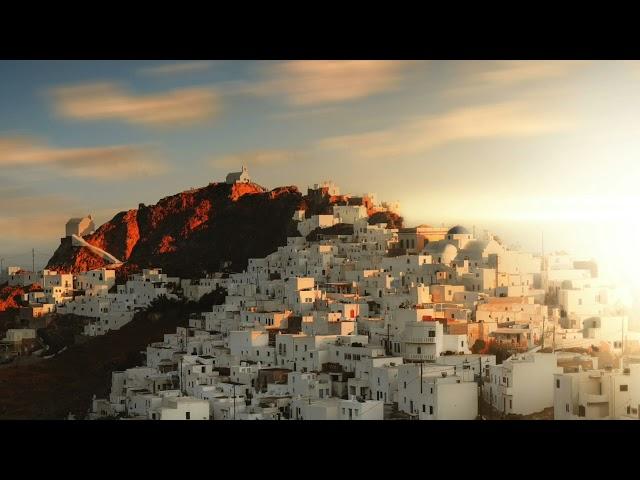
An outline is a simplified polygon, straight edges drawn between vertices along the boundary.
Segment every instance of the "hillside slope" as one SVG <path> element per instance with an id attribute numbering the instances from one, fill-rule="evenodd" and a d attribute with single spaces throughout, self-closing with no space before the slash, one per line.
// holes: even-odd
<path id="1" fill-rule="evenodd" d="M 137 313 L 133 320 L 119 330 L 109 332 L 103 336 L 92 338 L 83 343 L 73 345 L 55 357 L 27 365 L 0 365 L 0 419 L 63 419 L 71 412 L 78 418 L 83 418 L 91 404 L 91 398 L 95 394 L 99 397 L 107 396 L 110 389 L 112 372 L 141 365 L 143 361 L 141 354 L 151 342 L 162 341 L 164 333 L 175 333 L 176 327 L 187 325 L 190 313 L 210 310 L 212 305 L 223 303 L 224 293 L 214 292 L 198 303 L 161 301 L 156 303 L 147 311 Z"/>
<path id="2" fill-rule="evenodd" d="M 172 276 L 195 277 L 207 272 L 223 270 L 240 271 L 246 268 L 248 258 L 262 258 L 286 243 L 287 236 L 299 235 L 292 217 L 296 209 L 306 210 L 307 216 L 319 213 L 331 213 L 332 205 L 346 203 L 347 196 L 332 196 L 324 189 L 315 190 L 305 196 L 294 186 L 279 187 L 269 191 L 254 183 L 240 184 L 212 183 L 205 187 L 191 190 L 164 198 L 151 207 L 140 204 L 139 208 L 119 213 L 91 234 L 84 237 L 87 242 L 108 252 L 124 262 L 120 276 L 147 267 L 159 267 Z M 67 272 L 79 272 L 104 266 L 106 262 L 86 248 L 72 246 L 70 238 L 64 238 L 46 268 Z M 395 227 L 402 224 L 401 216 L 375 211 L 366 197 L 359 200 L 366 206 L 371 219 L 376 221 L 388 221 Z"/>

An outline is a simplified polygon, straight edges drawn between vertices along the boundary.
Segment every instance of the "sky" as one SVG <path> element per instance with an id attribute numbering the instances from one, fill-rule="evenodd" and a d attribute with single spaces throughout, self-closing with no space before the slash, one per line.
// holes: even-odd
<path id="1" fill-rule="evenodd" d="M 506 242 L 533 252 L 548 251 L 563 250 L 581 257 L 598 259 L 604 275 L 640 288 L 636 273 L 640 267 L 635 251 L 640 242 L 640 174 L 640 61 L 348 61 L 0 61 L 0 256 L 5 264 L 31 265 L 31 248 L 36 250 L 36 264 L 42 267 L 58 244 L 68 218 L 91 213 L 99 226 L 120 211 L 147 204 L 186 189 L 224 180 L 226 173 L 247 165 L 254 181 L 268 188 L 295 184 L 302 190 L 325 179 L 335 181 L 344 193 L 375 193 L 380 200 L 399 201 L 406 224 L 463 225 L 492 230 Z"/>

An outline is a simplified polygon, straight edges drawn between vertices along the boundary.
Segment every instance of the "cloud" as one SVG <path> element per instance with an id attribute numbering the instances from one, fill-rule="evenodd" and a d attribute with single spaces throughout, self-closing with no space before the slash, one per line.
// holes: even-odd
<path id="1" fill-rule="evenodd" d="M 212 118 L 219 112 L 219 97 L 214 89 L 201 87 L 178 89 L 157 94 L 137 95 L 130 93 L 118 85 L 106 82 L 54 88 L 51 92 L 55 110 L 59 116 L 78 120 L 119 120 L 135 125 L 160 126 L 192 125 Z"/>
<path id="2" fill-rule="evenodd" d="M 442 114 L 419 117 L 393 128 L 357 134 L 326 138 L 317 143 L 322 150 L 339 150 L 352 152 L 357 157 L 365 159 L 378 159 L 419 154 L 444 144 L 460 141 L 496 137 L 526 136 L 553 132 L 569 128 L 571 123 L 565 120 L 533 112 L 524 103 L 509 102 L 497 104 L 476 106 L 453 110 Z"/>
<path id="3" fill-rule="evenodd" d="M 495 68 L 478 73 L 477 80 L 481 82 L 486 82 L 498 86 L 510 85 L 527 81 L 563 77 L 570 73 L 576 69 L 589 63 L 584 61 L 507 61 L 498 63 Z"/>
<path id="4" fill-rule="evenodd" d="M 239 168 L 243 165 L 250 167 L 264 167 L 281 165 L 293 162 L 301 159 L 303 153 L 290 150 L 254 150 L 235 154 L 229 155 L 212 159 L 210 163 L 213 167 L 235 168 Z"/>
<path id="5" fill-rule="evenodd" d="M 66 196 L 58 194 L 42 194 L 26 188 L 4 189 L 0 189 L 0 213 L 3 216 L 18 216 L 27 215 L 35 211 L 39 212 L 48 211 L 57 211 L 68 208 L 73 204 L 72 199 Z"/>
<path id="6" fill-rule="evenodd" d="M 267 69 L 267 78 L 261 83 L 244 86 L 244 92 L 262 96 L 283 95 L 292 106 L 307 106 L 352 101 L 394 89 L 398 87 L 403 78 L 404 70 L 416 62 L 369 60 L 304 60 L 302 61 L 291 61 L 270 65 Z"/>
<path id="7" fill-rule="evenodd" d="M 278 120 L 286 120 L 306 118 L 338 113 L 342 112 L 344 108 L 340 106 L 330 106 L 328 107 L 312 108 L 301 110 L 295 110 L 271 113 L 270 118 Z"/>
<path id="8" fill-rule="evenodd" d="M 578 60 L 568 61 L 555 60 L 547 61 L 527 60 L 521 61 L 510 61 L 481 62 L 470 66 L 476 70 L 467 74 L 459 75 L 463 79 L 460 85 L 452 88 L 445 93 L 460 94 L 479 93 L 488 89 L 505 88 L 525 83 L 565 77 L 577 69 L 587 66 L 591 62 Z"/>
<path id="9" fill-rule="evenodd" d="M 0 236 L 0 250 L 6 251 L 11 246 L 18 248 L 24 245 L 25 240 L 38 243 L 50 241 L 54 242 L 63 235 L 65 222 L 70 216 L 65 217 L 65 213 L 80 203 L 65 195 L 42 193 L 35 189 L 20 186 L 15 188 L 0 188 Z"/>
<path id="10" fill-rule="evenodd" d="M 168 167 L 164 162 L 151 155 L 148 147 L 135 145 L 124 145 L 74 148 L 59 148 L 50 146 L 29 136 L 0 137 L 0 167 L 15 168 L 34 167 L 46 167 L 64 175 L 108 180 L 112 179 L 121 180 L 133 177 L 165 173 Z"/>
<path id="11" fill-rule="evenodd" d="M 47 238 L 54 240 L 64 235 L 64 226 L 69 217 L 51 212 L 52 213 L 41 214 L 23 215 L 19 217 L 12 217 L 4 216 L 0 217 L 0 228 L 3 232 L 3 242 L 9 243 L 13 240 L 15 241 L 34 240 L 41 241 Z"/>
<path id="12" fill-rule="evenodd" d="M 139 74 L 155 76 L 163 76 L 187 73 L 199 72 L 207 70 L 214 66 L 216 62 L 210 61 L 193 61 L 191 62 L 183 62 L 166 64 L 158 66 L 142 68 L 138 70 Z"/>

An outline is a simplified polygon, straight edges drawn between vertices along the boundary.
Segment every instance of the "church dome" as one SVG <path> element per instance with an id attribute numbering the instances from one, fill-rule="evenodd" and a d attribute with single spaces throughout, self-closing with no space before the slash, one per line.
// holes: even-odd
<path id="1" fill-rule="evenodd" d="M 467 234 L 471 233 L 464 227 L 459 225 L 457 225 L 448 230 L 447 234 L 449 235 L 460 234 Z"/>

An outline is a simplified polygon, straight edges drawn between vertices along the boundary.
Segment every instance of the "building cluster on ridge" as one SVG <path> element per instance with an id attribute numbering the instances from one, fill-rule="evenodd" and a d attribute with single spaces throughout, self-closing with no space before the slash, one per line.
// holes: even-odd
<path id="1" fill-rule="evenodd" d="M 5 274 L 10 285 L 41 283 L 43 291 L 26 294 L 34 317 L 38 306 L 92 318 L 85 328 L 85 335 L 99 335 L 128 323 L 136 312 L 161 296 L 196 300 L 221 287 L 227 291 L 224 303 L 190 319 L 188 324 L 147 347 L 145 365 L 113 373 L 109 397 L 92 401 L 90 418 L 256 420 L 357 420 L 398 418 L 433 419 L 476 419 L 484 403 L 500 415 L 530 415 L 553 407 L 555 418 L 640 418 L 640 359 L 628 354 L 640 345 L 640 335 L 628 329 L 626 291 L 601 281 L 594 266 L 563 253 L 540 256 L 507 248 L 489 231 L 477 236 L 462 226 L 448 228 L 425 225 L 391 230 L 385 223 L 370 225 L 364 205 L 335 205 L 332 214 L 306 217 L 302 210 L 294 213 L 300 236 L 287 238 L 287 244 L 263 258 L 251 258 L 244 273 L 213 273 L 202 279 L 174 279 L 153 268 L 129 277 L 125 285 L 115 285 L 114 270 L 100 269 L 77 275 L 9 270 Z M 590 351 L 594 346 L 620 358 L 620 368 L 598 368 L 598 357 L 567 351 L 578 348 Z M 339 223 L 353 225 L 353 233 L 307 235 Z M 227 183 L 249 180 L 245 167 L 240 173 L 227 175 Z M 496 358 L 491 346 L 510 352 L 504 361 Z M 338 195 L 338 188 L 324 185 Z"/>

